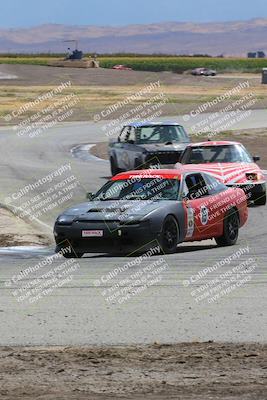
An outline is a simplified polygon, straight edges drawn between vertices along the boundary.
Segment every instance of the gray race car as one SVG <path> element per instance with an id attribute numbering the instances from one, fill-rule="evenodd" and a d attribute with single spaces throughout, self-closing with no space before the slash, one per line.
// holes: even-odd
<path id="1" fill-rule="evenodd" d="M 134 123 L 124 126 L 118 138 L 109 142 L 109 155 L 112 177 L 120 172 L 136 169 L 145 169 L 156 165 L 160 168 L 167 166 L 169 168 L 175 165 L 186 146 L 190 141 L 189 137 L 183 127 L 177 123 L 171 122 L 153 122 L 149 123 Z"/>
<path id="2" fill-rule="evenodd" d="M 56 244 L 56 251 L 62 253 L 66 257 L 82 257 L 84 253 L 122 253 L 127 254 L 142 253 L 148 249 L 156 248 L 166 254 L 175 252 L 178 243 L 186 241 L 196 241 L 214 238 L 219 246 L 232 245 L 236 243 L 239 228 L 244 225 L 247 219 L 247 205 L 246 196 L 242 189 L 236 188 L 228 188 L 213 177 L 204 173 L 188 171 L 183 169 L 129 171 L 117 175 L 107 182 L 96 194 L 91 196 L 90 201 L 71 207 L 59 216 L 55 222 L 54 233 Z"/>
<path id="3" fill-rule="evenodd" d="M 191 71 L 191 73 L 192 75 L 197 76 L 216 76 L 218 71 L 214 70 L 207 68 L 196 68 Z"/>

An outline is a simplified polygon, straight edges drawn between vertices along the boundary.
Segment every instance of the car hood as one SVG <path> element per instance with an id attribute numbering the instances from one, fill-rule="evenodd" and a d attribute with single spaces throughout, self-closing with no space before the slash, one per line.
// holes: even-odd
<path id="1" fill-rule="evenodd" d="M 190 142 L 185 142 L 187 143 L 178 143 L 166 144 L 162 143 L 154 144 L 142 144 L 142 148 L 143 148 L 149 152 L 166 151 L 178 151 L 180 152 L 184 150 L 189 143 Z"/>
<path id="2" fill-rule="evenodd" d="M 262 179 L 264 179 L 263 173 L 257 164 L 253 163 L 212 163 L 208 164 L 206 163 L 204 164 L 187 164 L 182 166 L 188 170 L 206 172 L 213 176 L 223 183 L 228 185 L 238 183 L 238 184 L 243 183 L 247 183 L 248 181 L 245 173 L 251 173 L 253 172 L 262 174 Z M 180 164 L 176 164 L 177 167 L 182 165 Z"/>
<path id="3" fill-rule="evenodd" d="M 157 211 L 169 204 L 171 200 L 160 200 L 156 201 L 146 200 L 145 201 L 133 200 L 125 201 L 127 200 L 115 200 L 111 201 L 93 201 L 80 204 L 70 208 L 65 211 L 61 216 L 74 216 L 73 220 L 82 218 L 84 220 L 103 220 L 107 221 L 114 220 L 123 220 L 127 221 L 135 218 L 142 219 L 153 211 Z"/>

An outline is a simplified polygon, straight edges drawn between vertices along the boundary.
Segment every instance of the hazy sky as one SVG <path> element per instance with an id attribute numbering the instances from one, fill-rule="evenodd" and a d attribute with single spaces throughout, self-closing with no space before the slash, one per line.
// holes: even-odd
<path id="1" fill-rule="evenodd" d="M 267 17 L 267 0 L 157 0 L 0 0 L 0 27 L 24 27 L 48 23 L 56 23 L 80 25 L 124 25 L 134 23 L 147 23 L 167 21 L 194 21 L 198 22 L 213 21 L 242 20 L 260 17 Z"/>

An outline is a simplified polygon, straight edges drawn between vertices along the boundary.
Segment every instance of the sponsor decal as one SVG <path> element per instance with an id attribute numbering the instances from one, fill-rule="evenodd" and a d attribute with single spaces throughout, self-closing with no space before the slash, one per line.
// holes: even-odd
<path id="1" fill-rule="evenodd" d="M 187 210 L 187 230 L 186 237 L 192 237 L 194 232 L 195 223 L 194 222 L 194 209 L 192 207 L 188 207 Z"/>
<path id="2" fill-rule="evenodd" d="M 201 206 L 200 211 L 200 220 L 202 224 L 202 225 L 206 225 L 208 222 L 209 215 L 209 211 L 207 207 L 205 206 Z"/>
<path id="3" fill-rule="evenodd" d="M 82 233 L 82 237 L 103 237 L 104 233 L 103 230 L 83 230 Z"/>

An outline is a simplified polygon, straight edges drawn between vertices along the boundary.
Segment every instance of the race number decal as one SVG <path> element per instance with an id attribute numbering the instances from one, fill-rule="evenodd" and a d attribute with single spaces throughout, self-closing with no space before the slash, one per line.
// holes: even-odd
<path id="1" fill-rule="evenodd" d="M 186 237 L 192 237 L 194 232 L 194 209 L 192 207 L 188 207 L 187 210 L 187 230 Z"/>
<path id="2" fill-rule="evenodd" d="M 201 206 L 200 211 L 200 218 L 202 225 L 206 225 L 208 223 L 209 213 L 208 208 L 205 206 Z"/>

